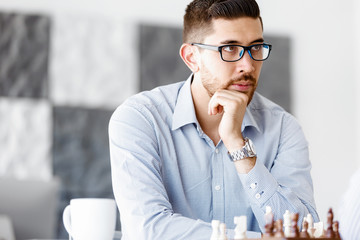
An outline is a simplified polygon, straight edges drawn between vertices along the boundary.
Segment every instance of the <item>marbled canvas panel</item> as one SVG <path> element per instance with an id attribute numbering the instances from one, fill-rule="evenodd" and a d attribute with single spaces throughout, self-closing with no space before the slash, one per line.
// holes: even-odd
<path id="1" fill-rule="evenodd" d="M 191 72 L 183 62 L 179 55 L 179 50 L 182 43 L 182 33 L 181 29 L 170 27 L 147 25 L 142 24 L 139 28 L 140 70 L 140 90 L 150 90 L 155 87 L 171 83 L 182 81 L 187 79 Z"/>
<path id="2" fill-rule="evenodd" d="M 48 98 L 48 64 L 49 52 L 50 30 L 50 18 L 42 15 L 32 15 L 16 13 L 8 13 L 0 12 L 0 96 L 37 98 Z"/>
<path id="3" fill-rule="evenodd" d="M 17 98 L 0 98 L 0 145 L 1 149 L 0 154 L 0 177 L 14 177 L 20 179 L 38 179 L 47 180 L 52 177 L 51 146 L 52 148 L 52 118 L 51 105 L 45 100 L 37 100 Z"/>
<path id="4" fill-rule="evenodd" d="M 291 60 L 291 41 L 289 37 L 281 36 L 268 36 L 264 35 L 265 41 L 272 44 L 272 50 L 268 59 L 263 63 L 262 72 L 260 77 L 257 91 L 264 96 L 278 104 L 288 111 L 291 112 L 292 101 L 291 86 L 292 81 L 290 72 Z"/>
<path id="5" fill-rule="evenodd" d="M 135 34 L 133 27 L 114 19 L 100 18 L 85 16 L 72 16 L 59 14 L 54 16 L 52 34 L 52 42 L 51 46 L 52 56 L 50 70 L 51 82 L 50 80 L 51 92 L 51 98 L 56 105 L 100 107 L 113 108 L 117 106 L 125 99 L 136 92 L 137 88 L 136 61 L 137 53 L 136 46 L 133 40 L 133 34 Z"/>
<path id="6" fill-rule="evenodd" d="M 113 198 L 111 178 L 109 149 L 108 138 L 108 123 L 113 111 L 70 107 L 54 107 L 54 131 L 53 164 L 55 176 L 61 177 L 62 185 L 61 196 L 59 210 L 59 237 L 66 238 L 66 234 L 61 221 L 62 211 L 72 198 L 85 197 L 102 197 Z"/>

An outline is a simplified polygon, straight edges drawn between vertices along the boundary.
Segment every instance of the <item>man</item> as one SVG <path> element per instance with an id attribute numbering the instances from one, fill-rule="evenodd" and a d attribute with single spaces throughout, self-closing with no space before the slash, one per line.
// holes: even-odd
<path id="1" fill-rule="evenodd" d="M 109 125 L 113 187 L 120 214 L 124 239 L 209 239 L 212 232 L 210 222 L 214 219 L 226 223 L 228 228 L 234 228 L 234 216 L 246 215 L 248 230 L 259 232 L 265 228 L 264 215 L 266 206 L 271 206 L 276 219 L 281 218 L 286 209 L 300 214 L 299 220 L 310 213 L 318 220 L 314 202 L 307 143 L 300 127 L 294 118 L 280 107 L 255 92 L 263 62 L 269 57 L 271 45 L 264 43 L 262 23 L 258 6 L 255 0 L 195 0 L 188 5 L 184 19 L 183 45 L 180 50 L 180 56 L 193 73 L 187 81 L 157 88 L 131 97 L 114 112 Z"/>

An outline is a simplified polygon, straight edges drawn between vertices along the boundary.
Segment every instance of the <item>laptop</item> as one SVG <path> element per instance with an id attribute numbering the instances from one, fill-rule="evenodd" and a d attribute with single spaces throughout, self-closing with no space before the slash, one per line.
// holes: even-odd
<path id="1" fill-rule="evenodd" d="M 55 238 L 57 221 L 57 209 L 58 205 L 60 181 L 57 179 L 53 179 L 48 181 L 32 180 L 19 180 L 7 178 L 0 178 L 0 214 L 6 215 L 10 218 L 13 225 L 16 240 L 24 240 L 33 238 L 44 239 L 48 239 Z"/>

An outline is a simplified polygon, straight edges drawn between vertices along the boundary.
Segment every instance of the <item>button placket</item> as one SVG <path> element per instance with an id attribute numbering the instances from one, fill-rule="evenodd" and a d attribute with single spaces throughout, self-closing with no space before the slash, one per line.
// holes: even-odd
<path id="1" fill-rule="evenodd" d="M 212 171 L 213 175 L 212 184 L 213 199 L 212 197 L 213 203 L 213 219 L 224 219 L 224 215 L 225 211 L 224 208 L 225 204 L 224 193 L 224 170 L 223 159 L 221 148 L 221 146 L 214 146 L 212 140 L 209 139 L 214 147 L 212 150 Z"/>

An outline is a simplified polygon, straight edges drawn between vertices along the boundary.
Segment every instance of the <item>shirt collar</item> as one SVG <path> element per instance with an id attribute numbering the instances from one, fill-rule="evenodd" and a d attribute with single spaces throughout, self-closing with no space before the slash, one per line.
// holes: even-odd
<path id="1" fill-rule="evenodd" d="M 193 78 L 193 74 L 190 75 L 190 76 L 185 82 L 180 89 L 174 111 L 173 116 L 172 126 L 172 130 L 176 130 L 176 129 L 191 123 L 197 123 L 197 118 L 196 118 L 194 106 L 191 91 L 191 83 Z"/>
<path id="2" fill-rule="evenodd" d="M 257 101 L 253 98 L 251 102 L 247 108 L 246 109 L 246 110 L 242 125 L 242 133 L 246 127 L 254 127 L 257 131 L 261 132 L 258 124 L 255 117 L 254 116 L 252 110 L 253 110 L 252 106 L 254 101 Z M 256 92 L 254 95 L 255 96 Z"/>
<path id="3" fill-rule="evenodd" d="M 193 77 L 192 73 L 182 86 L 179 91 L 176 105 L 173 113 L 172 130 L 175 130 L 185 125 L 193 123 L 197 124 L 198 123 L 195 112 L 191 91 L 191 84 Z M 252 112 L 252 106 L 256 100 L 255 92 L 254 97 L 248 107 L 247 107 L 242 126 L 242 132 L 247 127 L 252 126 L 260 132 L 260 129 Z"/>

